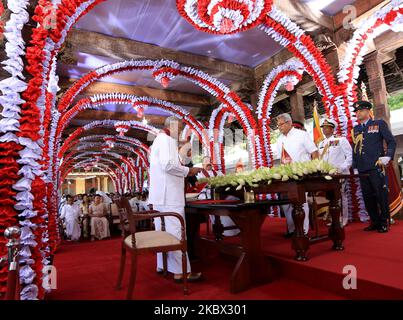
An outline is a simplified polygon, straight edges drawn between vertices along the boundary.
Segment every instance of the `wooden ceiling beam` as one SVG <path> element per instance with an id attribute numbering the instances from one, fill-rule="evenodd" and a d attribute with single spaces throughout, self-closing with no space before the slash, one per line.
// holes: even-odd
<path id="1" fill-rule="evenodd" d="M 76 52 L 81 52 L 94 55 L 102 56 L 118 60 L 118 61 L 142 58 L 155 59 L 162 59 L 173 60 L 185 65 L 195 67 L 202 70 L 215 77 L 232 81 L 244 80 L 246 78 L 253 78 L 253 69 L 246 66 L 232 63 L 217 59 L 161 47 L 155 45 L 129 39 L 114 37 L 95 32 L 74 29 L 70 31 L 66 40 L 69 46 Z"/>

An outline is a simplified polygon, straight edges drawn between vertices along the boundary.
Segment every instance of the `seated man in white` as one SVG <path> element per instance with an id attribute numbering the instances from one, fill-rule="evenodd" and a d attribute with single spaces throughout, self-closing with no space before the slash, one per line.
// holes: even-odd
<path id="1" fill-rule="evenodd" d="M 203 178 L 208 178 L 213 177 L 218 175 L 222 175 L 222 173 L 213 169 L 210 157 L 207 156 L 203 158 L 202 163 L 203 168 L 201 172 L 198 173 L 196 177 L 199 180 Z M 225 227 L 232 227 L 236 225 L 229 216 L 216 217 L 221 220 L 221 224 Z M 201 192 L 197 198 L 203 200 L 206 199 L 211 199 L 211 188 L 205 187 Z M 231 230 L 225 230 L 223 233 L 224 236 L 234 236 L 240 233 L 239 229 L 233 229 Z M 215 220 L 215 216 L 210 214 L 210 221 L 214 226 Z"/>
<path id="2" fill-rule="evenodd" d="M 79 217 L 81 213 L 80 208 L 77 204 L 74 204 L 74 200 L 72 196 L 68 195 L 66 197 L 66 202 L 63 207 L 61 211 L 60 219 L 64 220 L 66 228 L 66 234 L 69 240 L 76 241 L 80 239 L 81 234 L 81 230 L 80 226 Z"/>
<path id="3" fill-rule="evenodd" d="M 315 144 L 307 132 L 299 129 L 294 128 L 291 116 L 286 113 L 277 116 L 277 125 L 281 134 L 277 141 L 277 154 L 280 155 L 280 160 L 281 164 L 285 164 L 293 162 L 304 162 L 309 161 L 312 159 L 317 159 L 319 156 L 318 150 Z M 288 231 L 285 235 L 285 237 L 291 237 L 294 233 L 295 227 L 292 215 L 293 208 L 291 204 L 281 206 L 284 212 L 287 221 Z M 305 213 L 304 226 L 304 233 L 307 234 L 309 230 L 309 208 L 306 202 L 303 207 Z"/>
<path id="4" fill-rule="evenodd" d="M 109 223 L 107 217 L 107 208 L 105 204 L 102 200 L 101 195 L 97 194 L 94 199 L 94 203 L 90 205 L 89 210 L 91 233 L 91 241 L 94 241 L 95 238 L 100 239 L 98 240 L 105 238 L 110 237 Z"/>

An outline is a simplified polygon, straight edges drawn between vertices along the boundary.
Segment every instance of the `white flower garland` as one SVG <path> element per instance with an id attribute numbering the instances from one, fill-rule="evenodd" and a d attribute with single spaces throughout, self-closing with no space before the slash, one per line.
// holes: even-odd
<path id="1" fill-rule="evenodd" d="M 33 196 L 31 192 L 31 183 L 36 175 L 41 175 L 40 165 L 35 161 L 40 159 L 41 151 L 39 145 L 26 138 L 18 138 L 13 132 L 19 131 L 20 105 L 25 102 L 21 97 L 21 93 L 26 90 L 27 86 L 22 72 L 24 68 L 22 57 L 25 53 L 25 44 L 21 32 L 23 27 L 29 20 L 29 15 L 26 9 L 30 1 L 22 0 L 20 1 L 10 0 L 6 3 L 11 13 L 9 21 L 6 23 L 4 35 L 6 40 L 5 47 L 7 58 L 2 64 L 4 70 L 11 74 L 11 77 L 5 79 L 0 82 L 0 89 L 3 94 L 0 98 L 0 102 L 3 106 L 2 117 L 0 121 L 0 132 L 6 134 L 0 137 L 1 142 L 16 142 L 26 147 L 18 153 L 23 158 L 16 161 L 22 166 L 18 173 L 23 176 L 13 187 L 17 192 L 15 209 L 22 211 L 18 216 L 24 220 L 20 221 L 21 231 L 21 240 L 20 263 L 25 264 L 20 269 L 20 281 L 23 286 L 19 296 L 23 300 L 32 300 L 37 299 L 38 292 L 38 288 L 33 282 L 36 275 L 31 266 L 34 262 L 31 256 L 30 247 L 38 245 L 32 230 L 42 226 L 37 226 L 29 220 L 36 216 L 37 212 L 33 211 Z"/>
<path id="2" fill-rule="evenodd" d="M 226 7 L 227 3 L 221 0 L 211 0 L 207 7 L 207 12 L 210 16 L 211 24 L 208 24 L 199 17 L 199 0 L 185 0 L 183 6 L 186 15 L 200 30 L 219 33 L 229 33 L 234 31 L 243 27 L 245 28 L 254 23 L 261 15 L 265 7 L 265 0 L 235 0 L 231 2 L 247 5 L 248 11 L 248 16 L 243 16 L 240 10 L 235 10 L 230 7 Z M 232 26 L 230 30 L 224 29 L 222 23 L 225 18 L 230 19 L 232 23 Z M 216 9 L 214 14 L 212 13 L 214 7 Z"/>
<path id="3" fill-rule="evenodd" d="M 355 100 L 353 91 L 357 82 L 360 70 L 360 66 L 363 62 L 364 56 L 368 49 L 367 43 L 369 43 L 378 36 L 389 29 L 395 30 L 399 30 L 399 24 L 402 29 L 403 27 L 403 15 L 399 13 L 390 26 L 384 24 L 378 27 L 373 30 L 373 27 L 378 19 L 383 19 L 390 11 L 397 11 L 401 8 L 403 8 L 403 0 L 393 0 L 384 7 L 380 9 L 368 18 L 362 21 L 355 31 L 352 39 L 348 42 L 345 55 L 341 64 L 338 76 L 339 82 L 343 84 L 347 84 L 347 92 L 346 94 L 353 125 L 357 125 L 353 104 Z"/>

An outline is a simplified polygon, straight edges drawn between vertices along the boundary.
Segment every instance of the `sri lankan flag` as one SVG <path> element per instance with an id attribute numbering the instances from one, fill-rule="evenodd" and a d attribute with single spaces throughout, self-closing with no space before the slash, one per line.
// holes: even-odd
<path id="1" fill-rule="evenodd" d="M 320 125 L 319 116 L 316 104 L 314 104 L 313 115 L 313 139 L 316 145 L 318 145 L 324 138 Z"/>

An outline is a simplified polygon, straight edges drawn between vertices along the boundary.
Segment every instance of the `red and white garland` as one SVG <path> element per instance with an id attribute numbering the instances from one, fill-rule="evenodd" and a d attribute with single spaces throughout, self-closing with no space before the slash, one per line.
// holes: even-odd
<path id="1" fill-rule="evenodd" d="M 268 74 L 263 83 L 259 96 L 257 111 L 259 127 L 262 130 L 262 134 L 264 138 L 264 146 L 266 150 L 267 162 L 270 167 L 273 165 L 273 159 L 270 138 L 270 132 L 271 112 L 277 93 L 281 86 L 290 83 L 295 86 L 298 82 L 302 80 L 302 75 L 304 71 L 303 64 L 298 60 L 292 59 L 275 68 Z"/>
<path id="2" fill-rule="evenodd" d="M 99 127 L 114 127 L 115 123 L 119 121 L 113 120 L 101 120 L 95 121 L 89 123 L 82 127 L 77 129 L 65 140 L 63 144 L 60 148 L 58 152 L 58 157 L 61 158 L 64 153 L 70 148 L 72 147 L 72 143 L 83 133 L 94 128 Z M 130 121 L 125 121 L 123 122 L 131 127 L 131 128 L 145 131 L 156 136 L 159 132 L 159 129 L 149 125 L 147 125 L 137 121 L 132 120 Z"/>
<path id="3" fill-rule="evenodd" d="M 101 162 L 100 161 L 97 165 L 98 169 L 105 172 L 111 178 L 115 191 L 118 192 L 119 190 L 118 176 L 116 170 L 114 170 L 108 165 Z M 68 169 L 65 173 L 66 177 L 72 170 L 80 168 L 86 166 L 90 161 L 91 163 L 92 159 L 87 159 L 77 163 L 73 166 Z M 65 178 L 61 179 L 64 180 L 64 179 Z"/>
<path id="4" fill-rule="evenodd" d="M 118 122 L 116 123 L 115 124 L 115 128 L 119 135 L 120 136 L 125 136 L 125 135 L 129 130 L 130 128 L 131 127 L 123 123 Z"/>
<path id="5" fill-rule="evenodd" d="M 58 4 L 56 12 L 58 18 L 56 28 L 45 29 L 44 19 L 50 17 L 53 12 L 44 12 L 44 8 L 51 6 L 53 2 L 40 0 L 35 12 L 34 20 L 39 24 L 33 31 L 32 38 L 26 56 L 28 63 L 26 69 L 32 76 L 24 93 L 23 100 L 16 100 L 15 106 L 21 109 L 13 109 L 20 115 L 18 131 L 6 129 L 0 141 L 0 153 L 4 153 L 10 160 L 7 164 L 10 171 L 3 171 L 1 176 L 3 180 L 14 185 L 18 191 L 29 193 L 33 197 L 26 197 L 32 204 L 16 199 L 23 205 L 15 209 L 28 216 L 23 220 L 32 223 L 27 229 L 24 239 L 26 247 L 32 236 L 40 240 L 44 239 L 41 226 L 46 216 L 46 207 L 42 199 L 47 198 L 43 194 L 45 183 L 40 164 L 42 140 L 46 124 L 44 120 L 51 103 L 47 103 L 46 92 L 52 61 L 64 41 L 67 32 L 76 20 L 101 1 L 65 0 Z M 192 0 L 182 1 L 178 0 L 178 8 L 183 15 L 190 17 L 193 13 L 199 15 L 195 6 L 199 2 L 204 5 L 203 16 L 192 15 L 207 25 L 204 29 L 216 32 L 237 32 L 257 25 L 265 14 L 270 11 L 270 17 L 266 18 L 264 30 L 295 54 L 303 63 L 308 73 L 312 75 L 322 95 L 328 114 L 339 122 L 343 134 L 348 135 L 353 125 L 349 107 L 351 93 L 345 94 L 346 87 L 342 86 L 338 87 L 332 78 L 331 71 L 311 39 L 305 35 L 299 28 L 276 10 L 265 7 L 267 11 L 262 9 L 262 16 L 258 14 L 253 15 L 253 6 L 244 10 L 232 5 L 251 3 L 254 6 L 258 1 L 198 1 Z M 193 82 L 202 84 L 211 89 L 233 112 L 244 128 L 251 124 L 251 131 L 258 129 L 251 119 L 242 119 L 233 103 L 244 108 L 243 103 L 228 92 L 223 91 L 218 83 L 210 82 L 198 74 L 192 74 L 186 67 L 175 71 L 164 65 L 160 70 L 154 71 L 156 78 L 162 74 L 176 76 L 194 76 Z M 27 280 L 21 294 L 21 299 L 35 299 L 38 295 L 42 298 L 43 294 L 38 286 L 41 282 L 42 257 L 44 245 L 42 243 L 38 246 L 31 246 L 32 252 L 26 252 L 26 260 L 33 263 L 33 272 L 22 272 L 22 277 Z M 393 31 L 402 30 L 401 6 L 402 2 L 394 0 L 388 9 L 380 9 L 385 15 L 375 23 L 390 25 Z M 81 87 L 85 87 L 88 83 L 78 81 L 77 85 L 64 100 L 60 110 L 69 105 Z M 1 194 L 3 203 L 10 208 L 14 205 L 11 188 L 8 188 L 8 193 Z M 260 149 L 264 143 L 258 136 L 252 136 L 256 141 L 255 153 L 261 160 L 265 150 Z M 20 152 L 20 163 L 14 165 L 12 161 L 16 159 L 15 152 Z M 54 179 L 57 166 L 56 159 L 53 159 L 52 175 Z M 8 212 L 9 217 L 16 216 L 16 212 L 12 208 Z M 25 5 L 23 1 L 9 1 L 16 5 Z M 51 236 L 49 240 L 53 250 L 55 240 Z M 12 132 L 17 132 L 18 139 L 13 139 Z M 36 216 L 28 217 L 30 211 L 36 212 Z M 242 23 L 240 16 L 235 14 L 238 9 L 243 17 Z M 265 5 L 271 5 L 271 1 L 264 1 Z M 18 173 L 14 172 L 20 165 L 21 169 Z M 184 12 L 187 3 L 189 12 Z M 149 70 L 154 69 L 151 61 Z M 191 21 L 197 26 L 198 20 Z M 51 148 L 51 139 L 49 139 L 49 148 Z M 90 80 L 90 76 L 82 80 Z M 248 16 L 250 21 L 244 20 Z M 57 146 L 57 141 L 52 142 Z"/>
<path id="6" fill-rule="evenodd" d="M 136 138 L 123 136 L 123 137 L 119 136 L 105 135 L 91 135 L 89 136 L 82 137 L 77 140 L 80 142 L 87 142 L 93 140 L 97 140 L 107 138 L 115 138 L 117 142 L 118 141 L 125 142 L 129 144 L 139 148 L 145 151 L 146 157 L 150 151 L 149 147 L 144 143 L 137 139 Z"/>
<path id="7" fill-rule="evenodd" d="M 117 175 L 116 183 L 117 181 L 117 191 L 122 194 L 124 193 L 124 187 L 128 180 L 127 175 L 122 165 L 119 161 L 114 161 L 110 159 L 102 158 L 102 162 L 105 162 L 114 166 L 118 169 L 115 171 Z M 68 168 L 62 168 L 63 170 L 63 177 L 67 176 L 68 172 L 73 169 L 76 168 L 77 164 L 72 167 Z M 108 152 L 107 154 L 122 161 L 123 161 L 123 157 L 119 155 L 114 153 Z M 88 159 L 81 162 L 80 161 L 80 165 L 86 165 L 89 163 L 93 162 L 93 159 Z M 88 154 L 90 154 L 93 156 L 103 154 L 101 153 L 94 153 L 92 152 Z M 74 160 L 78 160 L 78 159 L 83 156 L 79 155 L 75 157 L 74 156 Z"/>
<path id="8" fill-rule="evenodd" d="M 354 126 L 357 122 L 354 114 L 353 103 L 358 99 L 356 91 L 360 67 L 363 61 L 363 58 L 368 49 L 367 44 L 371 43 L 371 41 L 382 33 L 390 29 L 396 32 L 403 31 L 403 0 L 394 0 L 374 13 L 373 15 L 362 21 L 355 31 L 353 37 L 348 43 L 343 61 L 340 66 L 340 70 L 338 74 L 339 81 L 345 93 L 344 101 L 350 110 L 351 118 Z"/>
<path id="9" fill-rule="evenodd" d="M 177 0 L 177 8 L 180 14 L 194 26 L 199 30 L 210 33 L 217 34 L 229 34 L 250 29 L 261 23 L 266 14 L 270 11 L 273 1 L 261 0 Z"/>

